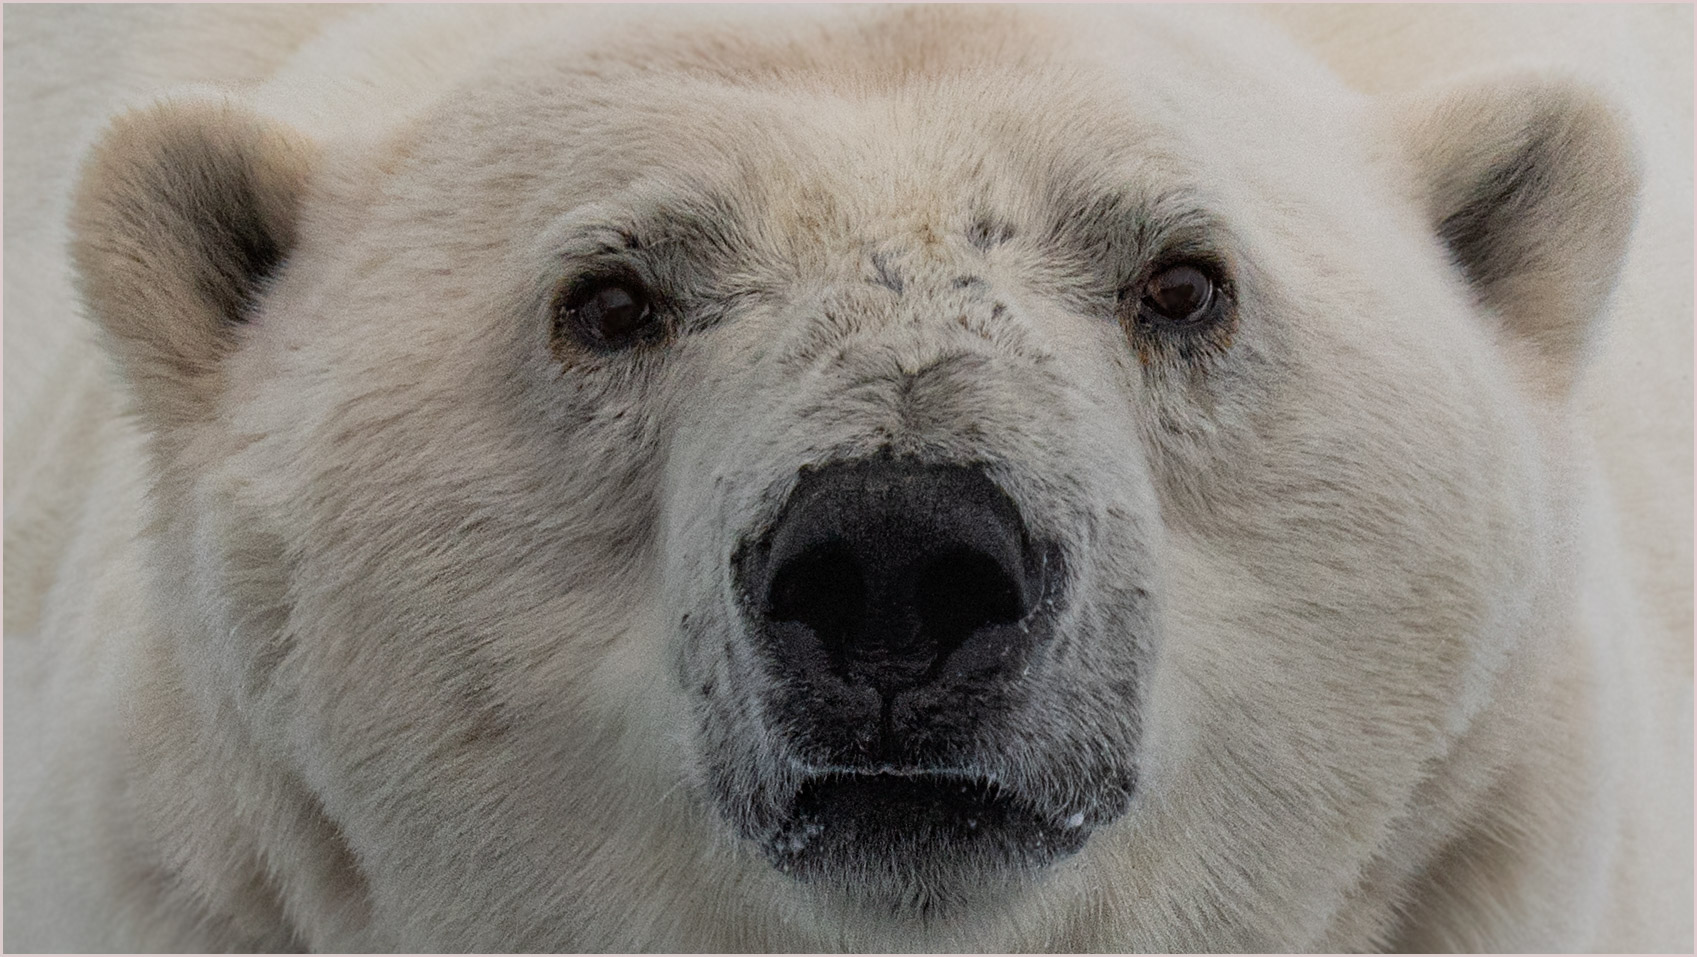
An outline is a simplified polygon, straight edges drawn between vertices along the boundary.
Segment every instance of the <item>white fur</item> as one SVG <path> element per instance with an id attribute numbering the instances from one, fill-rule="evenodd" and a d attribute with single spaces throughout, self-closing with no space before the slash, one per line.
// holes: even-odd
<path id="1" fill-rule="evenodd" d="M 1690 29 L 1690 11 L 1135 10 L 682 12 L 510 9 L 237 12 L 12 10 L 8 31 L 7 433 L 7 949 L 309 949 L 1678 950 L 1691 948 L 1690 413 L 1690 53 L 1662 37 Z M 686 612 L 727 629 L 724 561 L 740 532 L 770 520 L 801 466 L 886 445 L 935 457 L 988 457 L 1033 524 L 1077 545 L 1086 599 L 1068 626 L 1107 641 L 1133 582 L 1157 596 L 1139 697 L 1138 794 L 1130 812 L 1039 878 L 929 917 L 893 914 L 796 885 L 733 834 L 704 791 L 713 762 L 771 777 L 771 720 L 745 713 L 719 738 L 685 675 L 732 673 L 722 654 L 675 624 Z M 1085 257 L 1042 237 L 1052 181 L 1089 191 L 1111 182 L 1153 206 L 1202 202 L 1221 219 L 1246 300 L 1231 340 L 1202 373 L 1129 342 Z M 710 193 L 745 215 L 719 267 L 679 280 L 752 290 L 714 329 L 682 334 L 639 366 L 549 343 L 548 303 L 583 245 L 648 214 L 669 222 Z M 193 250 L 192 226 L 131 234 L 118 210 L 161 207 L 140 176 L 180 143 L 266 151 L 256 174 L 285 198 L 305 167 L 287 265 L 227 340 L 170 258 Z M 1437 165 L 1464 177 L 1510 145 L 1496 120 L 1536 107 L 1573 122 L 1550 167 L 1575 182 L 1488 239 L 1497 246 L 1566 237 L 1534 291 L 1495 301 L 1444 259 Z M 1083 667 L 1044 686 L 1051 709 L 1030 733 L 1087 741 L 1098 675 Z M 100 139 L 75 201 L 82 287 L 121 379 L 76 316 L 65 246 L 75 157 Z M 1604 101 L 1563 79 L 1599 35 L 1646 67 L 1589 77 Z M 1507 55 L 1481 40 L 1517 32 L 1538 39 L 1542 73 L 1492 74 Z M 990 772 L 1035 790 L 1064 791 L 1035 754 L 1011 749 Z M 1542 308 L 1607 294 L 1642 171 L 1638 221 L 1608 310 Z M 98 138 L 105 116 L 181 84 L 201 85 Z M 1015 227 L 990 249 L 967 242 L 974 202 Z M 1001 298 L 997 313 L 950 284 L 966 271 Z M 1473 67 L 1474 99 L 1426 79 Z M 903 407 L 889 390 L 924 373 L 936 384 Z M 867 281 L 875 262 L 904 276 L 901 295 Z M 637 66 L 571 75 L 593 53 Z M 189 349 L 193 375 L 163 372 Z M 1256 18 L 1282 20 L 1306 51 Z"/>

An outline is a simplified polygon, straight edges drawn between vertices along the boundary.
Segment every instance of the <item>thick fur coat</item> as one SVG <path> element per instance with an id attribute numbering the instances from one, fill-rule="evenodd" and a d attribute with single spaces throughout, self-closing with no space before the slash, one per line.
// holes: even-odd
<path id="1" fill-rule="evenodd" d="M 7 13 L 6 453 L 7 949 L 1681 950 L 1691 948 L 1690 10 L 1066 10 L 220 9 L 22 10 Z M 880 563 L 960 538 L 911 588 L 925 656 L 871 628 L 884 566 L 828 551 L 874 525 Z"/>

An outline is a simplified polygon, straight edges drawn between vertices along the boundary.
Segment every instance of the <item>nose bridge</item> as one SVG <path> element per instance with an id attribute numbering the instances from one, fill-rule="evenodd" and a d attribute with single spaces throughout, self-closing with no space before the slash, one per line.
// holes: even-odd
<path id="1" fill-rule="evenodd" d="M 889 291 L 904 302 L 938 298 L 942 294 L 967 292 L 981 295 L 988 286 L 983 277 L 984 255 L 965 235 L 954 235 L 936 224 L 931 216 L 915 215 L 879 239 L 866 243 L 864 259 L 869 269 L 866 275 L 868 281 Z"/>
<path id="2" fill-rule="evenodd" d="M 964 358 L 977 363 L 991 362 L 1001 346 L 1024 339 L 1007 305 L 998 298 L 981 257 L 961 243 L 952 243 L 923 221 L 897 236 L 866 248 L 860 293 L 851 298 L 865 304 L 868 321 L 854 324 L 853 348 L 840 354 L 849 359 L 889 355 L 896 360 L 886 372 L 892 381 L 910 384 Z"/>
<path id="3" fill-rule="evenodd" d="M 813 397 L 809 404 L 833 410 L 839 426 L 912 455 L 962 450 L 994 433 L 990 422 L 1015 416 L 1013 393 L 1030 391 L 1034 350 L 1009 309 L 996 299 L 988 280 L 957 257 L 931 252 L 908 257 L 868 252 L 863 280 L 844 284 L 823 304 L 823 313 L 806 331 L 804 367 L 796 368 Z M 1019 418 L 1042 413 L 1029 406 Z"/>
<path id="4" fill-rule="evenodd" d="M 967 222 L 950 234 L 928 224 L 942 219 L 917 215 L 903 222 L 888 219 L 821 240 L 821 256 L 798 260 L 797 300 L 773 314 L 767 330 L 777 348 L 761 351 L 773 361 L 772 376 L 792 385 L 791 394 L 773 414 L 801 416 L 815 436 L 836 447 L 864 452 L 881 447 L 923 457 L 986 453 L 1010 440 L 997 437 L 1028 434 L 1038 428 L 1033 421 L 1065 412 L 1046 398 L 1065 390 L 1053 353 L 1019 307 L 1016 291 L 1004 284 L 1018 280 L 997 269 L 992 244 L 975 240 Z"/>

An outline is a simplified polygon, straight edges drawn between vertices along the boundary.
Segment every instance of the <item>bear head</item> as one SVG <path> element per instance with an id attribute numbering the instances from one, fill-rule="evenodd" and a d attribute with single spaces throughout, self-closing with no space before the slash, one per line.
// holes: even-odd
<path id="1" fill-rule="evenodd" d="M 1077 29 L 1062 12 L 913 11 L 842 14 L 843 23 L 533 36 L 379 132 L 326 141 L 217 96 L 172 100 L 119 119 L 89 162 L 75 208 L 75 255 L 86 300 L 129 385 L 154 461 L 152 555 L 161 651 L 138 709 L 138 788 L 182 893 L 261 943 L 491 949 L 995 946 L 1248 949 L 1315 946 L 1362 885 L 1403 886 L 1423 860 L 1386 847 L 1441 847 L 1476 794 L 1458 769 L 1562 596 L 1564 402 L 1625 246 L 1637 185 L 1631 149 L 1605 103 L 1563 79 L 1524 74 L 1467 79 L 1424 99 L 1383 103 L 1349 93 L 1287 47 L 1145 11 L 1123 26 Z M 1389 905 L 1366 920 L 1369 942 L 1395 924 Z"/>

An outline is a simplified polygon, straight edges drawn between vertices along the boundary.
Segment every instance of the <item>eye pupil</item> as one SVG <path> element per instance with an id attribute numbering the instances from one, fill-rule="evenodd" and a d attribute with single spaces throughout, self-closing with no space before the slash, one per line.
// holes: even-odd
<path id="1" fill-rule="evenodd" d="M 1208 274 L 1196 267 L 1188 265 L 1176 265 L 1158 272 L 1146 282 L 1143 293 L 1143 303 L 1146 309 L 1162 319 L 1173 321 L 1194 321 L 1203 317 L 1212 304 L 1215 293 L 1215 284 Z"/>
<path id="2" fill-rule="evenodd" d="M 637 280 L 623 278 L 593 280 L 577 290 L 568 298 L 564 316 L 576 323 L 589 338 L 602 345 L 617 346 L 626 344 L 646 329 L 654 317 L 647 292 Z"/>
<path id="3" fill-rule="evenodd" d="M 604 333 L 614 337 L 629 333 L 640 323 L 646 308 L 632 291 L 622 286 L 606 286 L 597 291 L 591 303 L 591 309 Z"/>

